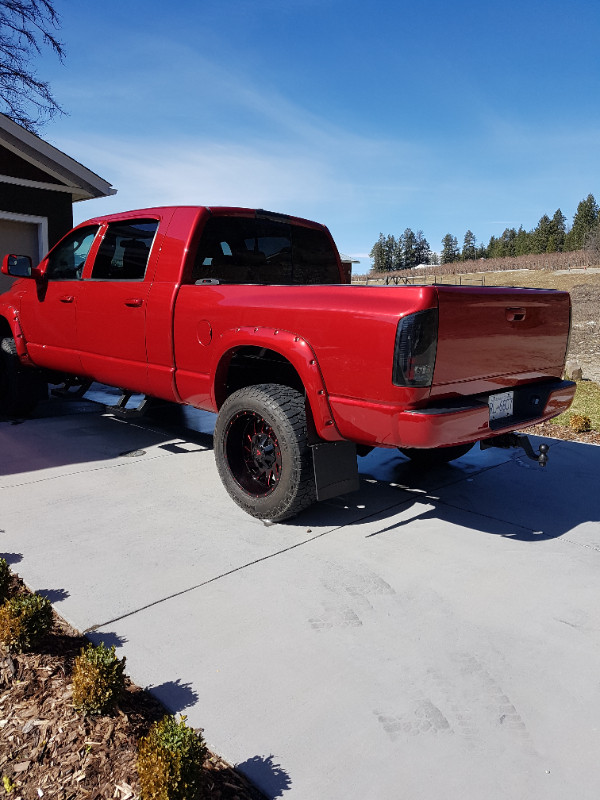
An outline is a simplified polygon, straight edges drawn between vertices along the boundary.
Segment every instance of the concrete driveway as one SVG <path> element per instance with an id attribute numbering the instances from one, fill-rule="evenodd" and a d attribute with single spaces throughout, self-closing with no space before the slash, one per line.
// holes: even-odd
<path id="1" fill-rule="evenodd" d="M 0 552 L 31 588 L 49 596 L 65 619 L 95 640 L 117 645 L 133 681 L 152 690 L 171 711 L 187 713 L 190 725 L 203 728 L 210 747 L 240 768 L 268 796 L 307 800 L 420 800 L 497 799 L 596 800 L 600 793 L 600 492 L 600 447 L 554 441 L 545 471 L 516 452 L 475 450 L 455 464 L 423 476 L 395 451 L 377 450 L 361 461 L 361 491 L 314 507 L 289 524 L 266 525 L 244 514 L 230 501 L 218 479 L 211 448 L 213 417 L 199 412 L 136 423 L 118 421 L 93 403 L 54 400 L 34 419 L 18 424 L 0 420 Z"/>

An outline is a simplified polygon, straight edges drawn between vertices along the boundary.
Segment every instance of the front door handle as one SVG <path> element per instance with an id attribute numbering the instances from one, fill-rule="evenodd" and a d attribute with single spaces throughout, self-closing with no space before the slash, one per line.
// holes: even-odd
<path id="1" fill-rule="evenodd" d="M 65 303 L 73 303 L 74 301 L 74 296 L 72 295 L 64 295 L 59 297 L 60 302 Z"/>
<path id="2" fill-rule="evenodd" d="M 143 303 L 143 299 L 141 298 L 129 298 L 125 300 L 125 305 L 131 307 L 141 307 Z"/>

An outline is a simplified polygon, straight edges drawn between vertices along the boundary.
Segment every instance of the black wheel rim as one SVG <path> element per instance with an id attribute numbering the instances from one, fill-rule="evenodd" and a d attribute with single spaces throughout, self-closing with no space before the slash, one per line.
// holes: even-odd
<path id="1" fill-rule="evenodd" d="M 280 480 L 282 463 L 280 446 L 274 430 L 263 417 L 253 411 L 241 411 L 228 422 L 225 439 L 225 453 L 231 474 L 239 486 L 249 494 L 255 497 L 266 496 L 274 491 Z"/>

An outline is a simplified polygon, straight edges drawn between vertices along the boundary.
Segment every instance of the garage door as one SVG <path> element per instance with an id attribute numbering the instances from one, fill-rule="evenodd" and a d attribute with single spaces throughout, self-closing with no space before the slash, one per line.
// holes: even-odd
<path id="1" fill-rule="evenodd" d="M 35 265 L 39 262 L 41 255 L 39 251 L 39 238 L 40 224 L 32 222 L 4 218 L 0 217 L 0 260 L 8 253 L 13 253 L 30 256 Z M 4 291 L 13 283 L 12 279 L 0 274 L 0 292 Z"/>

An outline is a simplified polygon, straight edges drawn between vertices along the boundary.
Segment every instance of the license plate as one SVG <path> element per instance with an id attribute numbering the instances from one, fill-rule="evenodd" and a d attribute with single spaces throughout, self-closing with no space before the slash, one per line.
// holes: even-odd
<path id="1" fill-rule="evenodd" d="M 489 406 L 489 419 L 492 421 L 512 416 L 514 412 L 514 392 L 512 391 L 505 392 L 489 396 L 488 400 Z"/>

